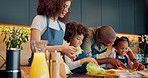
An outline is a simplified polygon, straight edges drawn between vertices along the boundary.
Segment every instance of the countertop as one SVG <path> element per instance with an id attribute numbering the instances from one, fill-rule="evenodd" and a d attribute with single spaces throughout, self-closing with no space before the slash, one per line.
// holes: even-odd
<path id="1" fill-rule="evenodd" d="M 71 75 L 70 75 L 66 78 L 120 78 L 117 76 L 108 76 L 100 77 L 94 76 L 83 74 L 73 74 Z M 21 68 L 21 78 L 29 78 L 30 66 L 21 66 L 20 70 Z M 0 70 L 0 78 L 5 78 L 4 76 L 5 74 L 5 67 L 1 69 Z M 148 78 L 143 76 L 142 76 L 142 78 Z M 2 76 L 3 76 L 4 77 L 2 77 Z"/>

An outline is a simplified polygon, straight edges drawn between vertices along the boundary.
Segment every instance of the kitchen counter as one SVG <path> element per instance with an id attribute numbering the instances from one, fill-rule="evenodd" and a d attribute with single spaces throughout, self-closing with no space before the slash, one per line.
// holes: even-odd
<path id="1" fill-rule="evenodd" d="M 67 77 L 68 78 L 103 78 L 105 77 L 101 77 L 91 76 L 84 74 L 73 74 Z M 30 67 L 26 66 L 25 67 L 21 67 L 21 72 L 22 76 L 21 74 L 22 78 L 29 78 L 29 73 Z M 108 77 L 110 78 L 114 77 L 112 78 L 119 78 L 115 76 L 110 77 L 112 76 Z M 106 77 L 108 78 L 107 75 Z"/>
<path id="2" fill-rule="evenodd" d="M 117 76 L 108 76 L 100 77 L 94 76 L 83 74 L 73 74 L 67 77 L 68 78 L 120 78 Z M 21 78 L 29 78 L 30 66 L 21 66 Z M 5 68 L 2 68 L 0 71 L 0 78 L 5 78 L 4 76 L 5 74 Z M 142 76 L 142 78 L 146 78 L 148 77 Z M 2 77 L 2 76 L 3 76 L 4 77 Z"/>

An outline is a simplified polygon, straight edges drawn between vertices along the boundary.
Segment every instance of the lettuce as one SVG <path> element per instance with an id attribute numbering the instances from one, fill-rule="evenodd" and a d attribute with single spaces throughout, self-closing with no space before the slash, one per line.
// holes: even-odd
<path id="1" fill-rule="evenodd" d="M 87 72 L 94 74 L 105 74 L 105 70 L 102 68 L 101 68 L 95 64 L 93 63 L 88 63 L 86 67 Z"/>
<path id="2" fill-rule="evenodd" d="M 82 50 L 79 44 L 76 48 L 77 48 L 77 52 L 74 53 L 74 55 L 78 55 L 82 53 Z"/>

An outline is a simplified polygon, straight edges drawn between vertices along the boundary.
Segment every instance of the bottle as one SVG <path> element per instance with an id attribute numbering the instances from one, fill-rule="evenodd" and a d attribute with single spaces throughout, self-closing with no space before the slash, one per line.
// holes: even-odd
<path id="1" fill-rule="evenodd" d="M 50 66 L 50 77 L 53 78 L 60 78 L 60 52 L 54 51 L 56 52 L 51 52 L 51 58 L 49 68 Z"/>
<path id="2" fill-rule="evenodd" d="M 33 52 L 34 50 L 34 55 L 32 64 L 30 70 L 30 78 L 49 78 L 49 70 L 45 56 L 45 55 L 44 51 L 47 44 L 47 41 L 45 40 L 42 40 L 38 41 L 31 41 L 32 47 L 34 49 Z"/>

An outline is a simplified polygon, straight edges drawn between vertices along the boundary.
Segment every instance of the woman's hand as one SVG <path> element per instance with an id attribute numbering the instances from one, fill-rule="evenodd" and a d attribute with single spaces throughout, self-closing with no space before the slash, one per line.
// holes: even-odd
<path id="1" fill-rule="evenodd" d="M 98 67 L 98 64 L 96 60 L 96 59 L 88 57 L 86 58 L 84 58 L 80 60 L 80 64 L 82 64 L 86 62 L 88 62 L 96 64 Z"/>
<path id="2" fill-rule="evenodd" d="M 78 50 L 73 46 L 70 46 L 62 45 L 61 49 L 62 47 L 62 51 L 60 51 L 69 57 L 69 58 L 73 59 L 77 56 L 72 55 Z"/>
<path id="3" fill-rule="evenodd" d="M 124 67 L 122 68 L 126 67 L 122 62 L 117 59 L 112 58 L 108 58 L 108 63 L 109 63 L 117 68 L 120 67 Z"/>

